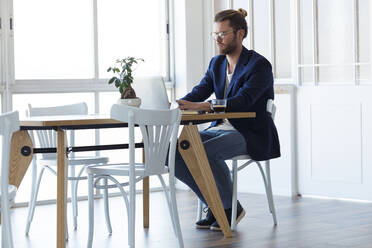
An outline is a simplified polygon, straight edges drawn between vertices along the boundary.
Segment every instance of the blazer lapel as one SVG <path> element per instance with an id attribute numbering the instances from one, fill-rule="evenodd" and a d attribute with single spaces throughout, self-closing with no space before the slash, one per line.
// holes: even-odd
<path id="1" fill-rule="evenodd" d="M 217 90 L 216 88 L 215 90 L 216 98 L 219 99 L 223 99 L 224 97 L 225 86 L 226 76 L 226 69 L 227 61 L 226 56 L 225 58 L 222 63 L 221 63 L 219 67 L 218 78 L 216 81 Z"/>
<path id="2" fill-rule="evenodd" d="M 248 63 L 249 57 L 249 52 L 243 45 L 243 49 L 239 58 L 238 62 L 234 71 L 233 76 L 229 85 L 226 96 L 227 98 L 232 91 L 235 86 L 236 83 L 241 77 L 244 73 L 244 66 Z"/>

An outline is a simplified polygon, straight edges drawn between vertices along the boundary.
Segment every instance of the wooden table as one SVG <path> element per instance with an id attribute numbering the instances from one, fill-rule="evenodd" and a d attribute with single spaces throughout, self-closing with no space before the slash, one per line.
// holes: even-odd
<path id="1" fill-rule="evenodd" d="M 19 186 L 32 159 L 34 149 L 29 135 L 27 130 L 48 129 L 54 129 L 57 133 L 57 146 L 56 150 L 57 154 L 57 247 L 66 247 L 66 241 L 65 237 L 66 217 L 67 173 L 67 153 L 66 130 L 73 129 L 90 129 L 120 127 L 125 127 L 127 123 L 121 123 L 106 116 L 98 115 L 90 115 L 82 116 L 76 115 L 74 116 L 53 116 L 33 117 L 25 120 L 21 120 L 21 130 L 13 134 L 11 144 L 11 149 L 9 179 L 9 183 L 19 187 Z M 179 139 L 179 150 L 197 184 L 220 225 L 225 237 L 230 237 L 232 236 L 224 210 L 202 142 L 196 124 L 226 118 L 254 118 L 256 114 L 251 112 L 241 113 L 236 113 L 210 114 L 188 114 L 182 116 L 183 129 Z M 143 181 L 144 189 L 144 226 L 148 228 L 149 222 L 149 215 L 148 211 L 149 207 L 149 186 L 148 179 Z"/>

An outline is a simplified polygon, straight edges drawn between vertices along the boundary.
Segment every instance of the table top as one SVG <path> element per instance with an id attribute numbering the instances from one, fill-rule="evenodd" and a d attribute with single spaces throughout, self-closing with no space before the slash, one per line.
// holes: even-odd
<path id="1" fill-rule="evenodd" d="M 112 119 L 107 115 L 98 114 L 96 115 L 69 115 L 47 116 L 30 117 L 25 119 L 21 119 L 20 124 L 21 127 L 69 127 L 77 126 L 102 125 L 108 125 L 123 124 L 122 122 Z M 194 121 L 206 122 L 215 120 L 229 118 L 227 119 L 242 118 L 255 118 L 256 114 L 255 112 L 231 112 L 229 113 L 217 113 L 195 114 L 182 114 L 182 120 L 183 124 Z"/>

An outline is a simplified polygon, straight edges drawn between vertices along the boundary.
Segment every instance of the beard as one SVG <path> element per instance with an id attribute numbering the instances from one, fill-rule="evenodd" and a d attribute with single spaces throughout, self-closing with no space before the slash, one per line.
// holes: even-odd
<path id="1" fill-rule="evenodd" d="M 232 41 L 228 44 L 227 44 L 225 48 L 219 48 L 219 53 L 222 55 L 227 55 L 232 53 L 237 49 L 238 45 L 235 33 L 234 36 L 234 37 Z"/>

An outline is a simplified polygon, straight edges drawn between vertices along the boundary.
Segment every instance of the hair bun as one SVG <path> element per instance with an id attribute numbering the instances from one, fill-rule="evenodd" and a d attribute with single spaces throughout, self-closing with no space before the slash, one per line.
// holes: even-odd
<path id="1" fill-rule="evenodd" d="M 239 12 L 245 17 L 247 16 L 247 11 L 242 8 L 239 8 L 238 11 Z"/>

